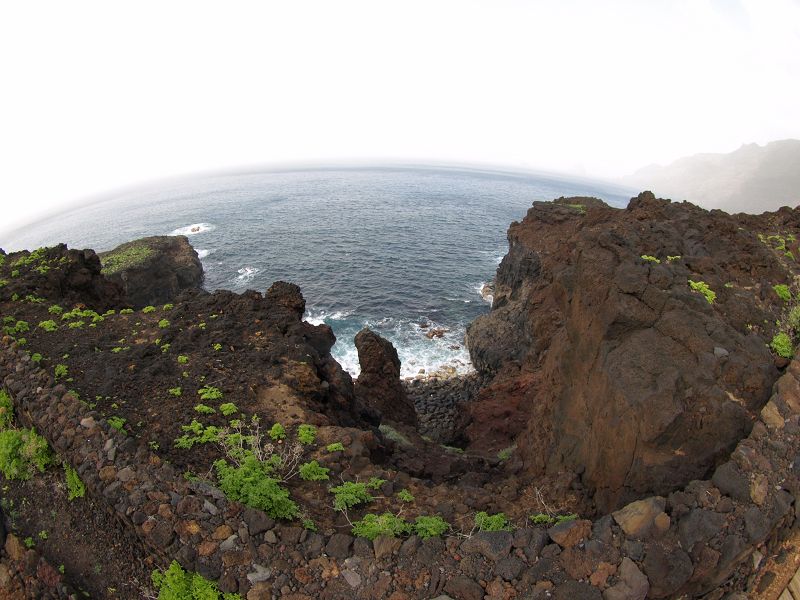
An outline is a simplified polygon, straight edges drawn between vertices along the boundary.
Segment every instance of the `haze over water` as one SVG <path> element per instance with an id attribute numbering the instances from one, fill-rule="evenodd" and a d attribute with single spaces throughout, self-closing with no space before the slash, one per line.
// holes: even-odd
<path id="1" fill-rule="evenodd" d="M 507 248 L 506 231 L 512 220 L 521 220 L 534 200 L 550 200 L 559 196 L 593 195 L 617 206 L 625 206 L 632 193 L 608 184 L 548 176 L 457 168 L 425 167 L 384 167 L 352 168 L 335 167 L 207 176 L 114 196 L 108 200 L 72 210 L 19 231 L 0 243 L 7 251 L 65 242 L 72 248 L 92 248 L 100 252 L 141 236 L 185 233 L 203 260 L 206 289 L 265 290 L 277 279 L 299 284 L 307 303 L 307 321 L 331 325 L 338 339 L 332 354 L 354 376 L 359 371 L 353 336 L 365 325 L 392 341 L 400 355 L 404 377 L 448 365 L 463 373 L 472 369 L 462 341 L 467 324 L 491 306 L 480 295 L 480 287 L 491 279 Z M 448 330 L 442 338 L 428 339 L 425 334 L 434 328 Z"/>

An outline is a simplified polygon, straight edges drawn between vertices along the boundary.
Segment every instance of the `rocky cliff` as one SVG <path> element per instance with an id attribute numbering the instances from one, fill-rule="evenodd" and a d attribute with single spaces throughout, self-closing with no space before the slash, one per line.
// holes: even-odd
<path id="1" fill-rule="evenodd" d="M 118 284 L 123 290 L 129 303 L 136 308 L 167 303 L 181 291 L 188 289 L 199 289 L 203 281 L 203 269 L 197 253 L 192 247 L 185 236 L 154 236 L 125 243 L 110 251 L 99 254 L 103 269 L 103 274 L 111 281 Z"/>
<path id="2" fill-rule="evenodd" d="M 467 342 L 475 367 L 496 377 L 469 408 L 472 421 L 466 431 L 472 448 L 500 448 L 515 440 L 524 471 L 531 475 L 568 470 L 579 474 L 601 510 L 613 509 L 625 501 L 650 493 L 664 493 L 708 474 L 750 430 L 780 371 L 767 345 L 776 330 L 776 319 L 786 318 L 786 306 L 773 287 L 777 284 L 792 285 L 798 272 L 796 239 L 800 236 L 800 212 L 787 209 L 759 216 L 731 215 L 658 199 L 646 191 L 621 211 L 590 198 L 563 198 L 553 202 L 536 202 L 521 223 L 514 222 L 508 231 L 509 251 L 498 268 L 492 311 L 468 327 Z"/>

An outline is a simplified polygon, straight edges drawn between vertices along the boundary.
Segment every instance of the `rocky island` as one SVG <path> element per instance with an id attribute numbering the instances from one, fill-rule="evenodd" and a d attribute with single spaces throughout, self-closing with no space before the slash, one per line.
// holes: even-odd
<path id="1" fill-rule="evenodd" d="M 760 215 L 730 215 L 657 198 L 645 191 L 622 210 L 582 196 L 534 203 L 525 218 L 508 229 L 509 248 L 490 290 L 493 308 L 469 326 L 466 342 L 477 373 L 457 379 L 402 382 L 398 354 L 389 342 L 366 328 L 355 339 L 362 371 L 356 381 L 330 356 L 335 337 L 330 327 L 304 322 L 305 301 L 297 285 L 277 281 L 264 292 L 204 291 L 198 256 L 185 237 L 141 239 L 106 253 L 55 247 L 0 255 L 0 383 L 0 463 L 4 533 L 0 586 L 9 598 L 272 598 L 503 599 L 778 598 L 796 570 L 800 463 L 800 363 L 792 360 L 800 329 L 797 277 L 800 272 L 800 212 L 786 208 Z"/>

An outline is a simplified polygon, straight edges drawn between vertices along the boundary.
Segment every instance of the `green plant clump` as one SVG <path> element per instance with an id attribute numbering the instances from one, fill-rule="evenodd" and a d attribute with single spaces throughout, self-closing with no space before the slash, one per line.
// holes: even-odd
<path id="1" fill-rule="evenodd" d="M 230 416 L 237 412 L 238 410 L 237 406 L 233 403 L 222 403 L 219 408 L 221 413 L 225 416 Z"/>
<path id="2" fill-rule="evenodd" d="M 142 309 L 142 313 L 145 314 L 151 313 L 156 311 L 156 309 L 154 306 L 150 305 L 148 306 L 147 306 Z"/>
<path id="3" fill-rule="evenodd" d="M 187 355 L 178 355 L 177 358 L 177 362 L 180 364 L 187 364 L 189 359 Z"/>
<path id="4" fill-rule="evenodd" d="M 313 444 L 316 438 L 316 427 L 306 424 L 301 424 L 298 429 L 297 436 L 299 442 L 304 445 L 308 445 Z"/>
<path id="5" fill-rule="evenodd" d="M 279 480 L 272 476 L 272 467 L 265 462 L 261 462 L 252 456 L 246 456 L 240 466 L 233 466 L 223 459 L 217 460 L 214 464 L 218 477 L 220 488 L 230 499 L 241 502 L 245 505 L 265 511 L 271 518 L 291 520 L 299 515 L 299 508 L 290 498 L 289 491 L 281 486 Z"/>
<path id="6" fill-rule="evenodd" d="M 556 522 L 555 518 L 547 514 L 543 513 L 539 513 L 534 515 L 530 515 L 529 518 L 534 524 L 539 525 L 551 525 Z"/>
<path id="7" fill-rule="evenodd" d="M 72 500 L 76 498 L 83 498 L 86 492 L 86 488 L 75 469 L 65 463 L 64 465 L 68 495 L 68 500 Z"/>
<path id="8" fill-rule="evenodd" d="M 175 440 L 175 447 L 183 449 L 190 449 L 196 444 L 212 443 L 220 441 L 220 428 L 210 425 L 206 427 L 201 423 L 194 419 L 190 425 L 186 425 L 182 426 L 182 430 L 186 433 Z M 190 436 L 188 433 L 195 434 Z"/>
<path id="9" fill-rule="evenodd" d="M 408 503 L 413 502 L 415 498 L 409 490 L 404 488 L 397 492 L 397 497 L 402 501 Z"/>
<path id="10" fill-rule="evenodd" d="M 283 425 L 279 423 L 275 423 L 268 431 L 268 435 L 272 440 L 276 441 L 285 439 L 286 435 L 286 431 Z"/>
<path id="11" fill-rule="evenodd" d="M 330 478 L 328 474 L 331 469 L 320 466 L 317 460 L 312 460 L 312 461 L 302 464 L 299 468 L 300 477 L 304 480 L 309 481 L 326 481 Z"/>
<path id="12" fill-rule="evenodd" d="M 47 332 L 53 332 L 57 330 L 58 326 L 56 322 L 52 320 L 41 321 L 37 326 Z"/>
<path id="13" fill-rule="evenodd" d="M 123 428 L 126 421 L 126 419 L 122 417 L 118 416 L 112 416 L 107 418 L 107 423 L 113 428 L 118 431 L 123 432 Z"/>
<path id="14" fill-rule="evenodd" d="M 63 364 L 57 364 L 54 369 L 54 373 L 55 379 L 59 379 L 68 375 L 68 367 Z"/>
<path id="15" fill-rule="evenodd" d="M 641 259 L 642 259 L 647 262 L 655 263 L 656 264 L 660 264 L 661 260 L 654 256 L 648 255 L 641 255 Z"/>
<path id="16" fill-rule="evenodd" d="M 792 358 L 794 354 L 794 347 L 790 336 L 784 332 L 778 332 L 772 339 L 770 343 L 770 348 L 779 356 L 785 358 Z"/>
<path id="17" fill-rule="evenodd" d="M 52 462 L 51 454 L 45 439 L 37 434 L 33 429 L 7 429 L 0 432 L 0 471 L 8 479 L 28 480 L 36 472 L 44 472 L 45 468 Z"/>
<path id="18" fill-rule="evenodd" d="M 0 389 L 0 430 L 6 429 L 10 426 L 13 419 L 13 403 L 8 393 L 4 390 Z"/>
<path id="19" fill-rule="evenodd" d="M 331 453 L 344 451 L 344 445 L 340 442 L 336 442 L 329 444 L 326 446 L 326 450 Z"/>
<path id="20" fill-rule="evenodd" d="M 697 292 L 703 295 L 709 304 L 713 304 L 716 298 L 716 293 L 710 289 L 710 287 L 705 282 L 701 281 L 696 282 L 692 280 L 688 280 L 688 283 L 692 290 Z"/>
<path id="21" fill-rule="evenodd" d="M 333 505 L 336 510 L 344 511 L 360 504 L 366 504 L 374 499 L 367 489 L 367 484 L 364 482 L 345 482 L 341 485 L 330 488 L 330 492 L 334 494 L 334 498 Z"/>
<path id="22" fill-rule="evenodd" d="M 362 519 L 353 523 L 352 531 L 353 535 L 373 540 L 379 536 L 394 537 L 412 532 L 412 526 L 403 519 L 391 513 L 387 512 L 381 515 L 368 514 Z"/>
<path id="23" fill-rule="evenodd" d="M 415 532 L 420 538 L 425 539 L 433 537 L 437 537 L 442 535 L 449 530 L 450 526 L 442 517 L 437 515 L 438 516 L 418 516 L 415 520 L 413 527 Z"/>
<path id="24" fill-rule="evenodd" d="M 221 593 L 214 582 L 206 579 L 197 573 L 184 571 L 177 561 L 173 561 L 165 572 L 154 570 L 151 575 L 152 582 L 158 592 L 158 600 L 242 600 L 241 595 L 234 593 Z"/>
<path id="25" fill-rule="evenodd" d="M 168 391 L 169 394 L 176 397 L 180 397 L 182 394 L 182 388 L 180 387 L 175 387 L 173 388 L 169 388 Z"/>
<path id="26" fill-rule="evenodd" d="M 206 385 L 197 391 L 198 394 L 202 400 L 217 400 L 222 398 L 223 396 L 222 392 L 216 387 Z"/>
<path id="27" fill-rule="evenodd" d="M 170 324 L 169 320 L 165 319 L 161 319 L 158 323 L 158 327 L 162 329 L 168 328 Z"/>
<path id="28" fill-rule="evenodd" d="M 198 404 L 193 407 L 195 411 L 201 414 L 215 414 L 216 410 L 212 407 L 208 406 L 204 404 Z"/>
<path id="29" fill-rule="evenodd" d="M 784 284 L 778 284 L 773 286 L 773 288 L 777 295 L 785 302 L 791 301 L 792 297 L 790 290 L 788 286 Z"/>
<path id="30" fill-rule="evenodd" d="M 481 511 L 476 514 L 474 519 L 475 525 L 480 531 L 511 531 L 513 528 L 504 513 L 498 513 L 493 515 L 489 515 L 485 512 Z"/>

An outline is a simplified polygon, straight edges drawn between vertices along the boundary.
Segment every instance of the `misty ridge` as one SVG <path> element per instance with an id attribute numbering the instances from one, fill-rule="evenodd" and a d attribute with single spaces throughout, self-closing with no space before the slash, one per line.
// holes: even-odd
<path id="1" fill-rule="evenodd" d="M 730 213 L 759 213 L 775 210 L 782 206 L 796 207 L 800 202 L 800 140 L 786 139 L 767 143 L 764 147 L 755 143 L 742 145 L 737 151 L 729 153 L 705 153 L 681 158 L 666 166 L 656 165 L 647 166 L 622 179 L 622 183 L 638 189 L 648 189 L 661 197 L 668 197 L 676 201 L 686 200 L 708 209 L 721 209 Z"/>

